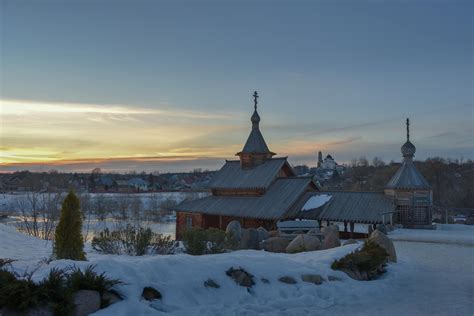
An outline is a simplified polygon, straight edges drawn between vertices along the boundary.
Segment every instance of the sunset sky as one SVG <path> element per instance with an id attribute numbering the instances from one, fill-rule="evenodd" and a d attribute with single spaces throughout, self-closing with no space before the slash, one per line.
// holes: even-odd
<path id="1" fill-rule="evenodd" d="M 438 156 L 454 158 L 474 158 L 474 34 L 473 1 L 290 1 L 95 1 L 44 1 L 0 0 L 0 172 L 29 169 L 38 170 L 89 171 L 96 166 L 108 171 L 184 171 L 200 168 L 216 169 L 241 149 L 250 131 L 253 104 L 251 95 L 255 89 L 259 92 L 259 112 L 262 118 L 261 129 L 271 150 L 283 156 L 289 156 L 290 163 L 315 165 L 318 151 L 331 154 L 338 162 L 347 162 L 354 157 L 382 157 L 385 161 L 401 160 L 400 147 L 405 140 L 405 117 L 411 117 L 411 141 L 417 146 L 416 159 Z"/>

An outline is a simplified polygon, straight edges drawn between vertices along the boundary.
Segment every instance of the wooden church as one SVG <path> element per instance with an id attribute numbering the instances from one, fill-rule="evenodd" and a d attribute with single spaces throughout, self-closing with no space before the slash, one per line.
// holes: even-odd
<path id="1" fill-rule="evenodd" d="M 312 192 L 318 190 L 311 177 L 297 177 L 288 162 L 286 157 L 274 158 L 275 153 L 270 151 L 260 130 L 260 117 L 257 110 L 257 92 L 254 92 L 254 111 L 251 117 L 252 128 L 243 149 L 235 155 L 240 158 L 236 160 L 226 160 L 225 164 L 213 178 L 210 184 L 211 196 L 196 200 L 184 202 L 175 207 L 177 214 L 176 236 L 179 237 L 184 229 L 197 226 L 204 228 L 214 227 L 225 230 L 228 223 L 233 220 L 239 220 L 243 228 L 257 228 L 261 226 L 267 229 L 275 229 L 276 221 L 281 220 L 297 200 L 307 192 Z"/>
<path id="2" fill-rule="evenodd" d="M 254 111 L 251 117 L 252 128 L 243 149 L 236 154 L 238 160 L 226 160 L 224 165 L 213 178 L 209 187 L 212 195 L 200 199 L 182 202 L 172 209 L 177 212 L 176 237 L 179 239 L 185 229 L 193 227 L 226 229 L 228 223 L 234 220 L 240 221 L 242 228 L 257 228 L 261 226 L 269 230 L 275 229 L 278 221 L 305 219 L 318 221 L 321 228 L 323 221 L 344 223 L 344 232 L 350 232 L 353 236 L 355 223 L 371 224 L 390 223 L 400 223 L 407 227 L 428 227 L 431 223 L 431 190 L 426 181 L 413 164 L 415 148 L 408 138 L 402 149 L 404 160 L 402 166 L 388 183 L 384 192 L 320 191 L 311 177 L 297 177 L 286 157 L 275 158 L 275 153 L 270 151 L 260 130 L 260 117 L 257 110 L 257 92 L 254 92 Z"/>

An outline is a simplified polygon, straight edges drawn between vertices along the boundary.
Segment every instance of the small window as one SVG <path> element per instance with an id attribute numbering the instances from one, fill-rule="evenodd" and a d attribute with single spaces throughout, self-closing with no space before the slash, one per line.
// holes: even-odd
<path id="1" fill-rule="evenodd" d="M 192 216 L 186 216 L 186 226 L 187 228 L 191 228 L 193 225 Z"/>

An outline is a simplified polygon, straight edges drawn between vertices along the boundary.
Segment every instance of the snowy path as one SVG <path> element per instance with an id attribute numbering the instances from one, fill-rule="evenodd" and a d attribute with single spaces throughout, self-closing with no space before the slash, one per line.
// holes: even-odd
<path id="1" fill-rule="evenodd" d="M 403 229 L 398 229 L 390 233 L 389 236 L 392 240 L 405 241 L 425 242 L 432 243 L 453 244 L 457 244 L 474 246 L 474 226 L 470 225 L 450 224 L 437 224 L 437 230 L 425 230 Z"/>
<path id="2" fill-rule="evenodd" d="M 398 263 L 391 266 L 388 274 L 381 280 L 375 281 L 372 287 L 366 287 L 364 283 L 355 286 L 353 295 L 349 296 L 350 301 L 336 305 L 327 313 L 331 315 L 340 315 L 348 313 L 355 315 L 455 315 L 474 315 L 474 248 L 470 246 L 438 244 L 419 242 L 412 242 L 396 241 L 395 246 L 397 251 Z"/>

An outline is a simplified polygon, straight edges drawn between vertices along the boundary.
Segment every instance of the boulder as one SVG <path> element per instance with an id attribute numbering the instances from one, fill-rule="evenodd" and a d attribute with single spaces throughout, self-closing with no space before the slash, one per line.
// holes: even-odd
<path id="1" fill-rule="evenodd" d="M 336 234 L 338 238 L 339 236 L 339 230 L 338 226 L 334 225 L 330 225 L 330 226 L 323 227 L 321 230 L 321 233 L 325 236 L 329 234 Z"/>
<path id="2" fill-rule="evenodd" d="M 311 274 L 305 274 L 301 276 L 301 278 L 303 282 L 312 283 L 318 285 L 322 284 L 323 281 L 325 281 L 324 278 L 319 275 Z"/>
<path id="3" fill-rule="evenodd" d="M 271 282 L 269 280 L 265 278 L 261 278 L 261 281 L 266 284 L 269 284 Z"/>
<path id="4" fill-rule="evenodd" d="M 142 296 L 145 300 L 150 301 L 158 299 L 158 300 L 162 298 L 162 296 L 160 292 L 154 288 L 152 287 L 145 287 L 142 292 Z"/>
<path id="5" fill-rule="evenodd" d="M 324 227 L 322 231 L 323 235 L 324 235 L 321 249 L 328 249 L 338 247 L 341 245 L 339 238 L 339 231 L 337 226 L 333 225 L 325 227 Z"/>
<path id="6" fill-rule="evenodd" d="M 293 277 L 289 276 L 285 276 L 281 277 L 277 280 L 283 283 L 290 284 L 296 284 L 297 282 Z"/>
<path id="7" fill-rule="evenodd" d="M 385 249 L 389 256 L 387 261 L 396 262 L 397 258 L 395 248 L 393 242 L 384 234 L 380 231 L 379 230 L 375 230 L 369 237 L 369 241 L 371 241 L 377 244 L 381 247 Z"/>
<path id="8" fill-rule="evenodd" d="M 101 297 L 99 291 L 87 290 L 80 290 L 74 293 L 72 299 L 72 303 L 76 306 L 72 314 L 72 315 L 77 316 L 85 316 L 96 312 L 100 309 L 101 305 Z"/>
<path id="9" fill-rule="evenodd" d="M 282 252 L 280 253 L 286 252 L 286 248 L 290 242 L 290 241 L 284 238 L 280 237 L 271 237 L 267 239 L 260 243 L 260 248 L 270 252 Z"/>
<path id="10" fill-rule="evenodd" d="M 296 230 L 298 231 L 294 231 L 290 234 L 294 235 L 305 234 L 305 232 L 301 230 Z"/>
<path id="11" fill-rule="evenodd" d="M 260 227 L 257 229 L 258 233 L 258 241 L 260 242 L 264 240 L 269 238 L 270 237 L 269 233 L 265 228 L 261 227 Z"/>
<path id="12" fill-rule="evenodd" d="M 49 307 L 38 307 L 34 309 L 28 311 L 27 316 L 53 316 L 54 314 L 53 310 Z M 4 315 L 2 314 L 0 314 L 0 315 Z"/>
<path id="13" fill-rule="evenodd" d="M 374 230 L 372 226 L 373 225 L 368 225 L 368 235 L 372 234 L 372 233 Z"/>
<path id="14" fill-rule="evenodd" d="M 342 279 L 338 277 L 330 275 L 328 275 L 328 281 L 341 281 Z"/>
<path id="15" fill-rule="evenodd" d="M 239 285 L 245 287 L 250 288 L 255 284 L 253 280 L 253 275 L 252 275 L 243 269 L 242 268 L 236 269 L 232 267 L 226 271 L 226 275 L 230 277 Z"/>
<path id="16" fill-rule="evenodd" d="M 354 244 L 357 244 L 357 241 L 353 239 L 350 239 L 346 240 L 343 244 L 343 246 Z"/>
<path id="17" fill-rule="evenodd" d="M 312 235 L 316 235 L 321 233 L 320 229 L 318 228 L 314 228 L 310 229 L 307 233 L 307 234 Z"/>
<path id="18" fill-rule="evenodd" d="M 387 229 L 386 225 L 382 224 L 378 224 L 376 227 L 376 230 L 378 230 L 384 234 L 386 235 L 387 233 Z"/>
<path id="19" fill-rule="evenodd" d="M 208 279 L 208 280 L 204 282 L 204 286 L 206 287 L 215 288 L 220 288 L 220 287 L 214 280 L 210 279 Z"/>
<path id="20" fill-rule="evenodd" d="M 250 228 L 248 229 L 243 229 L 241 235 L 240 243 L 239 245 L 239 249 L 258 249 L 259 247 L 259 234 L 257 229 L 254 229 Z"/>
<path id="21" fill-rule="evenodd" d="M 234 220 L 229 223 L 226 228 L 226 234 L 228 239 L 228 243 L 232 249 L 237 249 L 240 243 L 240 242 L 242 235 L 242 229 L 240 224 L 238 221 Z"/>
<path id="22" fill-rule="evenodd" d="M 321 243 L 318 237 L 312 235 L 304 234 L 300 234 L 292 240 L 286 248 L 286 252 L 289 253 L 294 253 L 308 251 L 313 251 L 317 250 L 321 247 Z"/>
<path id="23" fill-rule="evenodd" d="M 114 291 L 105 291 L 102 295 L 102 301 L 104 301 L 106 306 L 108 306 L 116 303 L 122 300 L 121 296 L 116 292 Z"/>
<path id="24" fill-rule="evenodd" d="M 38 308 L 31 309 L 24 312 L 15 311 L 10 309 L 4 308 L 0 308 L 0 315 L 3 316 L 53 316 L 54 314 L 52 309 L 48 307 L 36 307 Z"/>
<path id="25" fill-rule="evenodd" d="M 269 231 L 268 234 L 269 234 L 268 238 L 274 237 L 278 237 L 280 236 L 279 231 L 275 230 L 271 230 L 273 231 Z"/>

